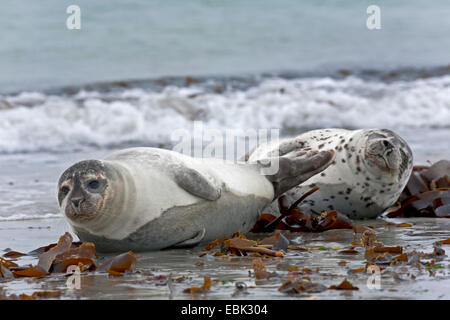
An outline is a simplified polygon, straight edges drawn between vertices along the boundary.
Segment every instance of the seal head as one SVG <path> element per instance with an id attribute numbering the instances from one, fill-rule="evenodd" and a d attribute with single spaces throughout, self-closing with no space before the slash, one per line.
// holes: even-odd
<path id="1" fill-rule="evenodd" d="M 102 215 L 103 213 L 108 212 L 108 209 L 112 204 L 110 200 L 115 192 L 112 182 L 118 179 L 119 175 L 113 167 L 107 165 L 101 161 L 95 160 L 85 160 L 77 163 L 65 171 L 59 179 L 58 188 L 58 202 L 63 212 L 68 219 L 75 224 L 80 224 L 88 222 Z"/>
<path id="2" fill-rule="evenodd" d="M 390 130 L 384 129 L 378 130 L 369 130 L 363 135 L 366 137 L 365 146 L 364 157 L 363 157 L 367 170 L 373 174 L 379 176 L 387 175 L 386 174 L 398 182 L 406 180 L 405 174 L 409 176 L 410 170 L 408 170 L 412 163 L 412 151 L 403 139 Z"/>

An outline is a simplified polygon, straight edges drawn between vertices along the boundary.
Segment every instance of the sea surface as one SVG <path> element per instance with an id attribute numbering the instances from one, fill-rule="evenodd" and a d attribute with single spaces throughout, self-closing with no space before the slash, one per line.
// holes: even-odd
<path id="1" fill-rule="evenodd" d="M 2 0 L 0 19 L 0 243 L 19 250 L 41 242 L 56 241 L 58 236 L 69 229 L 58 210 L 56 198 L 57 179 L 64 170 L 77 161 L 103 157 L 117 149 L 138 146 L 173 148 L 177 142 L 172 135 L 179 130 L 193 134 L 195 121 L 200 121 L 205 129 L 213 129 L 223 134 L 228 130 L 277 129 L 282 137 L 294 136 L 308 130 L 329 127 L 353 129 L 366 128 L 385 128 L 393 130 L 403 137 L 412 148 L 416 165 L 450 158 L 450 2 L 443 0 L 427 1 L 376 1 L 381 10 L 381 30 L 369 30 L 366 26 L 367 8 L 373 1 L 263 0 L 217 1 L 76 1 L 81 9 L 81 30 L 66 29 L 67 8 L 73 1 L 49 0 L 44 2 Z M 39 236 L 33 236 L 33 243 L 27 242 L 28 225 L 49 225 L 50 229 L 38 229 Z M 440 236 L 449 235 L 446 223 L 432 225 Z M 177 268 L 177 262 L 185 257 L 178 252 L 171 267 Z"/>
<path id="2" fill-rule="evenodd" d="M 450 38 L 448 34 L 450 27 L 450 5 L 447 0 L 435 0 L 431 2 L 419 0 L 376 1 L 358 0 L 339 1 L 335 0 L 258 0 L 195 0 L 191 1 L 175 0 L 126 1 L 48 0 L 44 2 L 2 0 L 0 15 L 0 92 L 77 85 L 106 81 L 142 79 L 171 76 L 200 75 L 226 75 L 258 74 L 265 72 L 295 71 L 326 72 L 343 68 L 381 70 L 400 68 L 421 68 L 445 66 L 449 64 Z M 81 30 L 67 30 L 67 8 L 75 3 L 81 9 Z M 369 30 L 366 25 L 368 7 L 375 4 L 380 7 L 381 30 Z"/>

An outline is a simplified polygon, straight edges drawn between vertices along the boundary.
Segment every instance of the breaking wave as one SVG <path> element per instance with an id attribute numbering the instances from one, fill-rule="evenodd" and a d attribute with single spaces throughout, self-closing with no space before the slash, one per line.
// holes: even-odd
<path id="1" fill-rule="evenodd" d="M 132 87 L 109 90 L 101 90 L 81 88 L 72 93 L 25 92 L 0 96 L 0 153 L 71 150 L 90 146 L 107 147 L 134 144 L 155 145 L 169 143 L 171 134 L 177 128 L 192 130 L 193 120 L 201 120 L 206 128 L 220 129 L 280 128 L 284 134 L 295 134 L 305 130 L 323 127 L 361 128 L 380 127 L 391 129 L 406 128 L 449 128 L 450 104 L 450 76 L 445 75 L 437 77 L 389 82 L 350 76 L 339 79 L 328 77 L 290 78 L 274 77 L 263 78 L 244 87 L 232 87 L 222 82 L 214 85 L 214 80 L 210 80 L 207 85 L 194 82 L 182 85 L 170 84 L 160 88 Z"/>
<path id="2" fill-rule="evenodd" d="M 30 214 L 26 214 L 22 213 L 20 214 L 14 214 L 10 216 L 0 216 L 0 222 L 7 221 L 18 221 L 31 220 L 50 219 L 61 218 L 64 216 L 61 214 L 55 214 L 51 213 L 45 214 L 34 214 L 36 215 Z"/>

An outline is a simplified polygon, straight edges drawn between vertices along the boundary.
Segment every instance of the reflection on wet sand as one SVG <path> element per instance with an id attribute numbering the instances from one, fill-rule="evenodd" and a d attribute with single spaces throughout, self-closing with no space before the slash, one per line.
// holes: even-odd
<path id="1" fill-rule="evenodd" d="M 446 219 L 412 218 L 408 219 L 391 219 L 388 223 L 382 219 L 362 221 L 363 225 L 372 226 L 377 240 L 387 247 L 402 246 L 403 252 L 423 251 L 425 256 L 419 257 L 420 263 L 411 259 L 409 263 L 380 264 L 380 289 L 370 289 L 370 275 L 367 271 L 367 262 L 364 247 L 349 244 L 356 238 L 353 230 L 347 229 L 326 231 L 319 233 L 280 231 L 290 242 L 290 248 L 301 248 L 301 250 L 288 249 L 284 256 L 273 257 L 250 252 L 245 256 L 227 255 L 213 256 L 219 248 L 204 252 L 203 246 L 192 249 L 168 250 L 136 254 L 137 262 L 134 271 L 117 276 L 103 272 L 81 272 L 81 289 L 66 289 L 66 276 L 62 273 L 40 278 L 1 279 L 0 292 L 7 296 L 24 294 L 31 295 L 35 292 L 60 292 L 54 296 L 41 294 L 35 298 L 90 299 L 241 299 L 378 299 L 383 298 L 406 299 L 423 298 L 427 299 L 450 298 L 447 290 L 450 279 L 450 265 L 448 255 L 433 255 L 433 249 L 436 242 L 450 237 L 450 221 Z M 38 239 L 34 244 L 50 239 L 53 243 L 58 237 L 57 219 L 43 220 L 37 224 L 50 225 L 39 232 L 28 229 L 30 222 L 2 222 L 0 227 L 5 238 L 12 233 Z M 279 288 L 295 281 L 314 284 L 307 290 L 296 293 L 284 292 Z M 187 289 L 194 287 L 200 288 L 204 285 L 205 275 L 211 278 L 210 289 L 186 294 Z M 21 256 L 14 261 L 21 265 L 27 263 L 36 264 L 36 258 Z M 344 279 L 359 290 L 334 290 L 329 287 L 345 285 Z M 20 248 L 17 241 L 1 241 L 17 251 L 26 251 L 27 248 Z M 256 273 L 255 259 L 260 259 L 266 273 Z M 250 234 L 249 239 L 260 240 L 273 234 Z M 393 253 L 378 253 L 385 258 L 399 256 Z M 100 256 L 99 264 L 112 256 Z M 409 223 L 411 227 L 397 227 L 401 223 Z M 439 247 L 448 252 L 448 245 L 444 244 Z"/>

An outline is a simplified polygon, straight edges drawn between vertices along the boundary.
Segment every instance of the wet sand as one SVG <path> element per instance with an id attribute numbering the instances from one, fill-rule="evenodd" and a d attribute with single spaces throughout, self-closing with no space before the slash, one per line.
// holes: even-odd
<path id="1" fill-rule="evenodd" d="M 114 277 L 104 273 L 93 272 L 81 274 L 81 289 L 67 289 L 66 278 L 63 274 L 53 274 L 44 278 L 21 278 L 0 282 L 0 289 L 7 294 L 31 294 L 36 291 L 61 290 L 61 296 L 57 299 L 433 299 L 450 299 L 450 272 L 449 245 L 441 246 L 447 251 L 447 255 L 434 263 L 440 267 L 432 269 L 432 274 L 424 266 L 421 271 L 416 267 L 405 265 L 385 268 L 381 274 L 381 289 L 368 289 L 367 282 L 370 275 L 364 272 L 354 273 L 350 270 L 365 267 L 364 250 L 357 247 L 358 254 L 350 255 L 339 253 L 341 249 L 348 248 L 353 236 L 353 230 L 332 230 L 321 233 L 283 233 L 293 244 L 313 250 L 301 252 L 291 250 L 282 258 L 266 257 L 263 261 L 269 272 L 276 272 L 276 276 L 269 279 L 258 280 L 249 274 L 253 257 L 213 257 L 212 252 L 200 258 L 203 246 L 189 249 L 168 250 L 136 254 L 138 262 L 134 273 L 126 274 L 122 277 Z M 363 221 L 362 224 L 376 226 L 377 240 L 384 242 L 385 246 L 405 246 L 404 252 L 417 250 L 429 253 L 433 251 L 433 243 L 450 237 L 450 219 L 411 218 L 409 219 L 389 219 L 395 223 L 406 222 L 412 224 L 412 227 L 399 227 L 388 225 L 381 219 Z M 2 250 L 9 248 L 17 251 L 28 252 L 40 246 L 56 242 L 61 235 L 69 229 L 64 220 L 58 218 L 24 221 L 0 221 L 0 242 Z M 328 290 L 318 293 L 310 293 L 290 295 L 279 292 L 278 288 L 289 276 L 289 271 L 285 268 L 295 266 L 300 270 L 307 268 L 313 271 L 306 274 L 312 281 L 326 286 L 337 285 L 346 278 L 360 289 L 355 291 Z M 212 282 L 211 290 L 205 294 L 194 295 L 183 293 L 183 290 L 192 286 L 201 286 L 205 275 L 211 276 Z M 247 283 L 247 294 L 241 293 L 234 295 L 235 285 L 239 281 Z M 18 260 L 20 265 L 38 262 L 36 257 L 25 256 Z M 268 234 L 252 234 L 251 238 L 263 239 Z M 171 275 L 172 290 L 168 287 L 167 279 Z M 339 265 L 340 260 L 348 262 L 345 266 Z M 99 263 L 108 257 L 100 255 Z"/>

